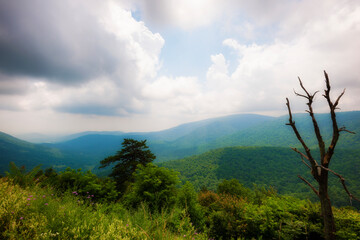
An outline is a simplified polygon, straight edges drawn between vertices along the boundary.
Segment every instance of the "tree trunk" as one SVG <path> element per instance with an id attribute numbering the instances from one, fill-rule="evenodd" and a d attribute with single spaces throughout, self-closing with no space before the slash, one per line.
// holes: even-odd
<path id="1" fill-rule="evenodd" d="M 292 114 L 288 98 L 285 99 L 289 114 L 289 121 L 286 125 L 291 126 L 296 136 L 306 153 L 305 154 L 295 148 L 291 149 L 300 154 L 302 161 L 311 171 L 312 176 L 319 183 L 319 189 L 317 189 L 308 181 L 299 175 L 298 177 L 308 185 L 320 199 L 321 207 L 321 213 L 324 225 L 324 236 L 326 240 L 336 240 L 336 232 L 335 223 L 330 200 L 328 194 L 328 173 L 330 172 L 339 177 L 342 184 L 350 199 L 360 200 L 356 198 L 350 193 L 345 185 L 345 179 L 340 175 L 328 168 L 331 159 L 334 153 L 334 150 L 339 138 L 341 130 L 354 134 L 354 132 L 349 131 L 344 127 L 339 128 L 337 123 L 335 111 L 340 99 L 345 94 L 345 89 L 338 97 L 334 103 L 330 100 L 330 93 L 331 87 L 327 73 L 324 71 L 326 86 L 324 97 L 326 98 L 330 111 L 332 123 L 333 134 L 332 139 L 327 151 L 325 145 L 324 141 L 321 135 L 320 129 L 315 117 L 312 106 L 314 98 L 318 91 L 312 94 L 307 91 L 299 78 L 300 85 L 304 92 L 304 94 L 295 93 L 296 95 L 307 99 L 308 110 L 307 110 L 312 120 L 315 134 L 317 139 L 320 152 L 320 164 L 314 159 L 308 147 L 298 131 L 292 118 Z"/>
<path id="2" fill-rule="evenodd" d="M 336 238 L 335 233 L 336 231 L 334 218 L 332 210 L 331 203 L 330 199 L 328 195 L 328 174 L 326 171 L 322 171 L 322 174 L 321 179 L 319 182 L 319 197 L 321 205 L 321 214 L 323 218 L 324 228 L 324 236 L 326 240 L 335 240 Z"/>

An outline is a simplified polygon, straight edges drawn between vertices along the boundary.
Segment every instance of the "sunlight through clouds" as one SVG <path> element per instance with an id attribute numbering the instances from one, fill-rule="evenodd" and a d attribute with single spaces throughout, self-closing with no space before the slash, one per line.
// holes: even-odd
<path id="1" fill-rule="evenodd" d="M 286 113 L 284 102 L 285 97 L 293 97 L 293 88 L 297 86 L 297 76 L 301 77 L 305 85 L 312 91 L 323 89 L 323 70 L 327 70 L 332 82 L 334 94 L 348 88 L 343 100 L 342 110 L 359 110 L 360 97 L 357 93 L 360 89 L 360 55 L 356 53 L 360 46 L 360 3 L 353 1 L 322 0 L 317 2 L 318 7 L 314 8 L 313 1 L 273 0 L 267 2 L 242 0 L 206 1 L 123 0 L 117 1 L 63 1 L 51 0 L 46 2 L 35 0 L 31 2 L 20 0 L 0 3 L 0 114 L 7 117 L 0 120 L 0 131 L 31 131 L 32 126 L 19 130 L 18 126 L 22 121 L 14 118 L 20 115 L 34 123 L 39 122 L 38 132 L 56 129 L 60 132 L 68 127 L 61 124 L 62 117 L 83 125 L 100 131 L 106 118 L 107 128 L 126 131 L 133 129 L 135 122 L 141 131 L 164 129 L 184 122 L 237 113 L 258 113 L 277 115 Z M 45 112 L 60 119 L 46 124 L 37 115 L 46 118 Z M 325 111 L 325 105 L 319 103 L 318 110 Z"/>

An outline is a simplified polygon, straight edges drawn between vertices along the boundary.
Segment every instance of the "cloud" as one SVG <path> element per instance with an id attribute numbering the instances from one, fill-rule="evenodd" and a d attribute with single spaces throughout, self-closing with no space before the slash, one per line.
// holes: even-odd
<path id="1" fill-rule="evenodd" d="M 104 75 L 116 77 L 119 84 L 141 77 L 154 74 L 154 68 L 157 64 L 157 56 L 164 42 L 160 35 L 151 33 L 142 22 L 138 22 L 133 19 L 130 12 L 123 9 L 114 2 L 110 1 L 104 1 L 100 4 L 96 1 L 44 1 L 36 0 L 34 1 L 1 1 L 0 14 L 1 18 L 0 25 L 0 70 L 6 74 L 23 75 L 46 78 L 46 81 L 52 81 L 66 85 L 77 84 Z"/>
<path id="2" fill-rule="evenodd" d="M 173 77 L 161 76 L 154 81 L 145 85 L 142 91 L 143 97 L 147 104 L 148 111 L 152 116 L 171 118 L 178 118 L 180 114 L 182 119 L 192 115 L 197 114 L 199 101 L 202 101 L 201 95 L 203 90 L 201 85 L 196 77 Z"/>
<path id="3" fill-rule="evenodd" d="M 184 87 L 178 84 L 179 77 L 170 78 L 164 77 L 147 86 L 143 92 L 151 103 L 153 111 L 157 114 L 165 115 L 180 114 L 183 118 L 185 114 L 202 115 L 220 115 L 244 112 L 251 112 L 269 114 L 286 113 L 285 98 L 289 96 L 296 111 L 304 111 L 304 103 L 294 96 L 293 89 L 301 91 L 298 83 L 297 76 L 301 77 L 308 90 L 312 92 L 324 89 L 324 81 L 323 70 L 327 70 L 330 76 L 334 97 L 342 91 L 345 86 L 349 88 L 342 101 L 343 110 L 357 109 L 356 102 L 349 99 L 359 99 L 356 93 L 360 85 L 360 77 L 356 66 L 360 66 L 359 56 L 352 49 L 359 49 L 360 27 L 359 8 L 351 5 L 343 6 L 339 12 L 329 4 L 323 3 L 324 9 L 321 14 L 330 13 L 331 17 L 317 16 L 309 13 L 307 8 L 312 7 L 309 1 L 296 2 L 292 1 L 272 1 L 274 12 L 261 14 L 263 10 L 259 1 L 242 5 L 243 9 L 251 9 L 248 15 L 261 15 L 259 20 L 254 23 L 254 31 L 258 31 L 263 28 L 266 23 L 265 19 L 271 19 L 269 25 L 276 24 L 276 38 L 266 43 L 241 43 L 242 39 L 228 38 L 224 39 L 223 44 L 236 54 L 236 61 L 228 59 L 225 53 L 214 54 L 210 56 L 212 64 L 208 68 L 205 79 L 194 78 L 191 82 L 183 81 Z M 320 112 L 328 111 L 326 104 L 319 94 L 315 105 Z M 191 94 L 182 93 L 179 89 L 195 89 L 196 91 Z M 295 20 L 291 14 L 297 6 L 299 12 L 294 11 L 300 20 Z M 346 59 L 347 64 L 342 64 L 342 59 Z M 276 13 L 281 13 L 282 21 Z M 248 24 L 249 18 L 243 23 Z M 302 26 L 301 21 L 307 23 Z"/>
<path id="4" fill-rule="evenodd" d="M 220 27 L 219 31 L 240 31 L 248 37 L 253 37 L 253 23 L 257 26 L 267 26 L 275 24 L 283 20 L 284 16 L 290 15 L 292 10 L 296 10 L 297 0 L 269 0 L 265 2 L 261 0 L 255 0 L 251 1 L 245 0 L 225 0 L 221 1 L 213 0 L 196 0 L 198 1 L 186 0 L 179 1 L 173 0 L 155 0 L 151 1 L 141 0 L 139 1 L 133 1 L 133 5 L 140 9 L 142 17 L 148 22 L 153 25 L 167 28 L 174 27 L 179 28 L 185 31 L 190 31 L 199 28 L 212 26 L 216 22 Z"/>
<path id="5" fill-rule="evenodd" d="M 289 35 L 283 38 L 279 37 L 274 43 L 244 45 L 233 39 L 227 39 L 222 43 L 237 52 L 239 62 L 234 72 L 228 75 L 236 84 L 231 86 L 241 91 L 240 97 L 243 102 L 247 102 L 250 108 L 242 107 L 241 111 L 258 110 L 276 110 L 277 106 L 283 106 L 284 96 L 293 96 L 291 89 L 299 89 L 296 76 L 300 76 L 307 88 L 313 92 L 324 88 L 324 79 L 322 71 L 327 70 L 330 76 L 335 96 L 341 92 L 343 88 L 348 87 L 347 95 L 354 101 L 343 100 L 346 109 L 357 109 L 356 103 L 360 100 L 356 93 L 360 85 L 360 77 L 356 66 L 360 66 L 360 57 L 352 50 L 360 48 L 360 19 L 359 15 L 360 7 L 349 6 L 338 11 L 333 10 L 327 18 L 314 18 L 310 24 L 297 28 L 303 33 L 301 35 L 295 34 L 291 40 L 288 39 Z M 326 111 L 326 103 L 318 105 L 321 111 Z M 285 29 L 288 22 L 286 20 L 282 29 Z M 307 14 L 304 8 L 303 15 Z"/>
<path id="6" fill-rule="evenodd" d="M 145 98 L 161 100 L 166 100 L 180 96 L 190 96 L 195 95 L 201 90 L 196 77 L 179 77 L 175 78 L 163 76 L 157 79 L 143 88 L 143 95 Z"/>
<path id="7" fill-rule="evenodd" d="M 335 96 L 347 88 L 340 107 L 344 110 L 358 109 L 360 82 L 360 56 L 356 50 L 360 48 L 360 3 L 356 1 L 338 0 L 318 1 L 316 9 L 311 0 L 272 0 L 265 2 L 260 0 L 188 1 L 160 0 L 148 1 L 121 0 L 117 1 L 107 0 L 99 2 L 95 0 L 65 1 L 0 1 L 0 104 L 1 114 L 25 119 L 27 114 L 37 122 L 45 123 L 37 116 L 52 116 L 51 120 L 61 125 L 62 121 L 53 119 L 63 116 L 70 125 L 72 117 L 83 127 L 100 126 L 104 121 L 116 127 L 116 121 L 135 130 L 135 123 L 147 125 L 149 131 L 155 124 L 161 129 L 177 123 L 228 114 L 250 112 L 269 114 L 286 114 L 285 97 L 290 97 L 295 111 L 303 111 L 305 106 L 302 100 L 294 96 L 293 89 L 300 90 L 296 76 L 300 77 L 311 93 L 324 88 L 323 69 L 328 71 Z M 322 98 L 320 93 L 316 100 L 316 110 L 327 111 L 326 103 L 318 103 Z M 187 63 L 198 75 L 182 73 Z M 162 69 L 163 56 L 170 56 L 169 65 Z M 165 38 L 149 29 L 158 29 Z M 168 69 L 177 69 L 175 75 Z M 201 59 L 197 54 L 200 47 Z"/>
<path id="8" fill-rule="evenodd" d="M 66 91 L 53 91 L 51 95 L 57 97 L 62 100 L 54 103 L 52 107 L 56 110 L 62 112 L 75 113 L 89 115 L 125 116 L 133 113 L 145 111 L 144 106 L 137 99 L 139 94 L 128 88 L 119 88 L 113 81 L 106 79 L 97 79 L 84 85 L 80 88 L 67 88 Z"/>
<path id="9" fill-rule="evenodd" d="M 308 1 L 302 1 L 297 15 L 300 19 L 295 25 L 291 15 L 284 15 L 283 23 L 279 23 L 278 37 L 272 42 L 260 44 L 255 43 L 243 44 L 238 40 L 233 38 L 224 39 L 223 45 L 234 51 L 237 56 L 236 63 L 226 59 L 226 55 L 221 53 L 210 56 L 213 64 L 208 68 L 206 83 L 209 91 L 202 93 L 203 99 L 201 108 L 205 111 L 217 111 L 222 114 L 238 112 L 285 113 L 285 97 L 290 97 L 293 102 L 295 111 L 303 111 L 305 107 L 302 100 L 295 97 L 292 90 L 302 91 L 298 84 L 297 76 L 301 77 L 302 81 L 309 91 L 314 92 L 318 90 L 322 91 L 325 87 L 323 70 L 327 71 L 331 79 L 333 97 L 337 97 L 343 89 L 347 88 L 346 94 L 342 99 L 341 106 L 342 110 L 349 110 L 358 109 L 357 103 L 360 99 L 357 93 L 360 88 L 360 76 L 357 69 L 360 64 L 360 56 L 353 51 L 360 48 L 360 4 L 343 6 L 339 10 L 329 4 L 323 3 L 326 8 L 321 14 L 327 13 L 329 17 L 309 15 L 306 8 L 310 6 Z M 320 93 L 315 104 L 319 112 L 325 112 L 328 108 Z M 228 70 L 231 64 L 235 65 L 234 71 Z M 301 19 L 310 23 L 301 26 Z M 295 27 L 299 32 L 290 29 L 289 25 Z"/>
<path id="10" fill-rule="evenodd" d="M 140 8 L 143 15 L 144 19 L 156 25 L 165 27 L 168 26 L 173 26 L 178 27 L 185 30 L 190 30 L 211 24 L 213 21 L 222 15 L 222 4 L 215 0 L 196 0 L 198 1 L 186 0 L 179 1 L 173 0 L 155 0 L 153 1 L 141 0 L 137 2 L 138 7 Z"/>
<path id="11" fill-rule="evenodd" d="M 27 79 L 22 78 L 18 78 L 6 75 L 0 73 L 0 95 L 22 95 L 28 92 L 30 88 L 30 85 Z"/>
<path id="12" fill-rule="evenodd" d="M 159 61 L 159 55 L 165 40 L 157 33 L 152 33 L 143 22 L 134 20 L 130 11 L 123 8 L 122 2 L 110 1 L 102 1 L 100 5 L 99 1 L 45 1 L 36 0 L 31 2 L 27 1 L 0 1 L 0 94 L 22 94 L 21 98 L 11 97 L 11 109 L 26 109 L 53 108 L 57 111 L 76 113 L 116 115 L 139 110 L 139 104 L 137 99 L 140 95 L 141 86 L 147 81 L 155 77 L 160 66 Z"/>

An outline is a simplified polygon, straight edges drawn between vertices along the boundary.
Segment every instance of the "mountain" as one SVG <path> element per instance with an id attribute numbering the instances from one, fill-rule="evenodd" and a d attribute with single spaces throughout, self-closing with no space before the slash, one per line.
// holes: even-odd
<path id="1" fill-rule="evenodd" d="M 291 128 L 285 125 L 288 121 L 288 116 L 276 117 L 268 117 L 257 115 L 235 115 L 213 121 L 190 132 L 186 135 L 172 141 L 162 142 L 157 142 L 149 141 L 149 144 L 156 154 L 160 161 L 164 161 L 193 155 L 203 153 L 212 149 L 231 146 L 265 146 L 288 147 L 301 147 Z M 337 119 L 339 127 L 346 126 L 346 128 L 359 134 L 352 134 L 342 131 L 337 148 L 360 148 L 360 111 L 352 112 L 341 112 L 337 113 Z M 296 126 L 309 147 L 316 148 L 317 146 L 316 136 L 314 135 L 312 122 L 308 114 L 294 114 L 293 118 L 296 122 Z M 331 119 L 329 114 L 315 114 L 325 142 L 329 145 L 332 135 L 332 126 Z"/>
<path id="2" fill-rule="evenodd" d="M 214 141 L 219 138 L 224 137 L 230 134 L 274 119 L 275 118 L 260 115 L 248 114 L 242 115 L 234 115 L 184 124 L 170 129 L 157 132 L 110 134 L 102 134 L 94 133 L 86 135 L 67 141 L 51 144 L 44 144 L 47 146 L 59 149 L 60 151 L 81 157 L 80 161 L 86 161 L 92 163 L 97 163 L 104 158 L 115 153 L 121 148 L 121 144 L 124 138 L 133 138 L 139 140 L 146 139 L 151 150 L 157 157 L 157 161 L 164 161 L 176 159 L 206 151 L 207 149 L 202 149 L 201 146 Z"/>
<path id="3" fill-rule="evenodd" d="M 45 167 L 49 167 L 53 165 L 58 165 L 59 161 L 63 156 L 61 152 L 57 149 L 49 147 L 42 146 L 34 144 L 24 141 L 20 140 L 2 132 L 0 132 L 0 173 L 4 173 L 8 168 L 9 162 L 11 161 L 15 162 L 18 166 L 26 166 L 27 169 L 31 169 L 37 165 L 41 164 Z"/>
<path id="4" fill-rule="evenodd" d="M 157 163 L 186 157 L 222 147 L 237 146 L 299 147 L 299 144 L 290 127 L 285 125 L 288 120 L 288 116 L 273 117 L 251 114 L 239 114 L 189 123 L 165 130 L 156 132 L 136 132 L 132 133 L 114 132 L 85 132 L 65 137 L 66 141 L 56 143 L 34 144 L 19 140 L 3 133 L 0 137 L 1 142 L 0 153 L 0 169 L 6 169 L 10 161 L 21 164 L 25 163 L 29 167 L 42 163 L 45 166 L 55 165 L 59 169 L 69 166 L 73 168 L 91 169 L 96 171 L 100 161 L 106 157 L 114 154 L 121 149 L 121 144 L 124 138 L 132 138 L 140 140 L 146 139 L 151 150 L 157 157 Z M 346 125 L 349 130 L 359 132 L 357 134 L 342 133 L 339 142 L 337 149 L 355 149 L 360 147 L 360 111 L 356 112 L 340 112 L 336 114 L 340 126 Z M 298 128 L 309 147 L 316 148 L 317 144 L 313 133 L 311 121 L 307 114 L 294 114 L 294 119 Z M 331 138 L 331 122 L 329 114 L 316 114 L 317 119 L 322 130 L 324 138 L 328 143 Z"/>
<path id="5" fill-rule="evenodd" d="M 78 138 L 82 136 L 94 134 L 101 135 L 119 135 L 124 134 L 124 132 L 118 131 L 84 131 L 86 132 L 82 132 L 68 135 L 64 134 L 44 134 L 34 133 L 18 134 L 14 136 L 14 137 L 33 143 L 54 143 L 72 140 L 73 139 Z"/>
<path id="6" fill-rule="evenodd" d="M 274 147 L 228 147 L 212 150 L 202 154 L 181 159 L 164 162 L 159 164 L 160 166 L 172 169 L 179 172 L 182 182 L 189 181 L 198 189 L 204 187 L 215 190 L 217 185 L 224 179 L 230 179 L 234 178 L 247 187 L 251 187 L 255 184 L 262 186 L 273 186 L 280 194 L 289 194 L 304 198 L 316 199 L 313 191 L 296 176 L 299 174 L 314 184 L 308 169 L 302 162 L 298 154 L 288 148 Z M 349 150 L 339 149 L 335 152 L 330 168 L 345 177 L 348 188 L 355 196 L 360 196 L 360 181 L 358 174 L 360 171 L 360 149 L 353 149 Z M 338 178 L 333 175 L 329 175 L 329 184 L 331 199 L 339 206 L 348 205 L 349 199 Z"/>
<path id="7" fill-rule="evenodd" d="M 4 174 L 8 169 L 9 163 L 14 162 L 18 166 L 23 166 L 27 169 L 31 169 L 40 164 L 44 170 L 44 168 L 52 167 L 58 170 L 63 170 L 67 167 L 76 168 L 81 168 L 85 170 L 93 169 L 98 163 L 97 158 L 89 158 L 89 156 L 76 151 L 73 152 L 68 149 L 64 150 L 56 147 L 52 144 L 35 144 L 24 141 L 2 132 L 0 132 L 0 175 Z"/>
<path id="8" fill-rule="evenodd" d="M 290 126 L 285 125 L 288 121 L 288 116 L 282 116 L 247 129 L 235 132 L 232 134 L 219 138 L 205 146 L 208 149 L 212 149 L 217 147 L 236 146 L 267 146 L 290 147 L 290 146 L 301 147 Z M 360 111 L 354 111 L 352 112 L 341 112 L 337 113 L 338 127 L 346 126 L 347 129 L 358 134 L 352 134 L 342 131 L 337 148 L 356 148 L 360 147 Z M 308 114 L 294 114 L 293 118 L 299 131 L 303 138 L 310 148 L 317 148 L 317 141 L 313 129 L 312 121 Z M 321 132 L 325 142 L 327 145 L 330 143 L 332 135 L 332 122 L 329 114 L 316 114 L 315 116 L 320 127 Z"/>

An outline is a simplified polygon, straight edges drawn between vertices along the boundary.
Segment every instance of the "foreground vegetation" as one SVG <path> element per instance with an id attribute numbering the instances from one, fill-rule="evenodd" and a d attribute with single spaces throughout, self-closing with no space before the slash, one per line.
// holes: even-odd
<path id="1" fill-rule="evenodd" d="M 196 232 L 184 210 L 177 208 L 170 210 L 164 210 L 160 212 L 151 212 L 146 204 L 142 204 L 136 209 L 126 209 L 120 202 L 102 203 L 92 201 L 91 197 L 80 197 L 74 192 L 68 191 L 64 193 L 60 193 L 50 187 L 40 187 L 39 185 L 23 188 L 18 185 L 14 185 L 11 180 L 3 178 L 0 182 L 0 238 L 3 239 L 207 239 L 205 234 L 201 234 Z"/>
<path id="2" fill-rule="evenodd" d="M 255 186 L 251 189 L 245 187 L 236 180 L 224 180 L 217 187 L 216 191 L 202 190 L 197 193 L 191 183 L 179 184 L 177 172 L 149 164 L 139 167 L 135 174 L 135 181 L 125 194 L 118 193 L 112 180 L 99 178 L 90 172 L 70 169 L 57 173 L 50 169 L 43 172 L 37 168 L 29 172 L 13 165 L 7 177 L 0 179 L 0 239 L 6 239 L 322 239 L 323 228 L 318 204 L 288 196 L 278 195 L 274 189 Z M 350 208 L 334 208 L 338 239 L 360 239 L 360 212 Z"/>

